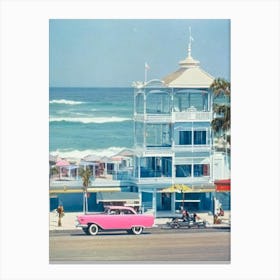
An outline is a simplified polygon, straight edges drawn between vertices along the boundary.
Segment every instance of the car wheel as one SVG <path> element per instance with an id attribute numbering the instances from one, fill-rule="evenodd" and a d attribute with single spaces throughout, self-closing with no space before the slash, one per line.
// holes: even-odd
<path id="1" fill-rule="evenodd" d="M 136 235 L 138 235 L 142 233 L 143 229 L 143 227 L 133 227 L 132 229 L 132 233 Z"/>
<path id="2" fill-rule="evenodd" d="M 95 224 L 91 224 L 88 229 L 89 234 L 92 235 L 96 235 L 98 232 L 98 226 Z"/>

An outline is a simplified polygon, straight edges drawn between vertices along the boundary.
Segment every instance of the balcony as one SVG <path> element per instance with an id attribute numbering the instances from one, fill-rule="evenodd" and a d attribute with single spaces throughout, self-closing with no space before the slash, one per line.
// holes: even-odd
<path id="1" fill-rule="evenodd" d="M 211 121 L 212 119 L 212 114 L 211 112 L 197 111 L 184 111 L 180 112 L 173 112 L 173 119 L 172 117 L 173 122 L 177 122 L 194 121 Z"/>
<path id="2" fill-rule="evenodd" d="M 146 147 L 146 148 L 142 150 L 142 156 L 172 156 L 173 154 L 173 152 L 171 148 L 171 144 L 170 146 L 160 147 Z"/>
<path id="3" fill-rule="evenodd" d="M 148 123 L 170 123 L 172 122 L 172 118 L 171 114 L 164 114 L 161 113 L 157 114 L 135 114 L 134 119 L 136 121 L 144 122 L 144 121 Z"/>
<path id="4" fill-rule="evenodd" d="M 158 185 L 164 184 L 164 185 L 168 184 L 172 184 L 172 178 L 170 177 L 148 177 L 144 178 L 132 178 L 132 180 L 131 181 L 140 185 Z"/>
<path id="5" fill-rule="evenodd" d="M 201 177 L 186 177 L 182 178 L 176 177 L 177 178 L 167 177 L 161 177 L 139 178 L 133 178 L 132 181 L 137 184 L 143 186 L 147 185 L 148 186 L 158 187 L 159 188 L 173 185 L 180 184 L 186 185 L 191 187 L 191 191 L 189 192 L 204 192 L 215 191 L 215 187 L 213 183 L 210 182 L 210 176 L 205 176 Z"/>
<path id="6" fill-rule="evenodd" d="M 126 186 L 130 180 L 132 175 L 132 171 L 133 170 L 129 169 L 125 170 L 113 171 L 112 174 L 106 174 L 105 176 L 93 177 L 92 176 L 90 180 L 91 182 L 90 186 L 95 187 L 93 186 L 99 187 L 108 186 L 106 187 L 113 186 Z M 65 177 L 59 178 L 55 176 L 51 176 L 49 184 L 50 190 L 59 190 L 66 189 L 64 190 L 75 189 L 81 189 L 82 191 L 83 183 L 81 176 L 67 178 Z"/>
<path id="7" fill-rule="evenodd" d="M 175 153 L 178 152 L 210 152 L 211 150 L 211 145 L 174 145 L 174 147 L 173 149 Z"/>
<path id="8" fill-rule="evenodd" d="M 192 110 L 194 111 L 188 110 L 190 111 L 172 112 L 172 114 L 161 114 L 163 113 L 155 114 L 135 114 L 134 117 L 134 121 L 150 123 L 173 123 L 177 122 L 196 121 L 206 121 L 208 122 L 212 120 L 212 113 L 208 111 L 200 111 Z"/>

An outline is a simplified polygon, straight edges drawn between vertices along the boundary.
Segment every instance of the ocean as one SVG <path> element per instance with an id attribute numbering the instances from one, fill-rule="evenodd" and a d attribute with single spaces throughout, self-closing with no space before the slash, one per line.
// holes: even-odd
<path id="1" fill-rule="evenodd" d="M 80 159 L 88 155 L 105 156 L 111 156 L 116 154 L 125 148 L 133 148 L 133 110 L 134 106 L 133 89 L 132 87 L 119 88 L 115 87 L 71 88 L 59 88 L 51 87 L 49 91 L 49 152 L 53 155 L 58 155 L 63 158 L 75 158 Z M 215 100 L 226 104 L 229 101 L 225 97 Z"/>
<path id="2" fill-rule="evenodd" d="M 87 155 L 92 154 L 99 156 L 110 156 L 115 154 L 125 148 L 132 148 L 133 144 L 133 88 L 66 88 L 68 87 L 60 88 L 51 87 L 49 90 L 49 150 L 50 154 L 67 158 L 71 157 L 78 158 L 82 158 Z"/>

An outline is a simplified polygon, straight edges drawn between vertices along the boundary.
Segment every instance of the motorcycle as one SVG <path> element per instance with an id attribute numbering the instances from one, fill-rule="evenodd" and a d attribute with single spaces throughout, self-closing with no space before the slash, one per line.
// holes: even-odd
<path id="1" fill-rule="evenodd" d="M 205 228 L 206 226 L 206 221 L 199 218 L 196 213 L 192 213 L 194 214 L 191 214 L 186 217 L 184 216 L 180 218 L 177 217 L 172 219 L 170 222 L 167 222 L 167 226 L 168 226 L 175 229 L 185 227 L 190 228 L 194 227 L 199 228 Z"/>

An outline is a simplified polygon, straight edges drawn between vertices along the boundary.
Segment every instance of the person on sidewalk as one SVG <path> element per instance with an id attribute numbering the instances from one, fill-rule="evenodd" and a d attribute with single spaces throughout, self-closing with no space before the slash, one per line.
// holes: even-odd
<path id="1" fill-rule="evenodd" d="M 183 221 L 188 221 L 190 217 L 188 211 L 184 209 L 183 209 L 182 213 L 182 217 Z"/>
<path id="2" fill-rule="evenodd" d="M 64 215 L 64 209 L 62 205 L 59 205 L 57 209 L 58 217 L 58 225 L 59 227 L 62 226 L 62 218 Z"/>

